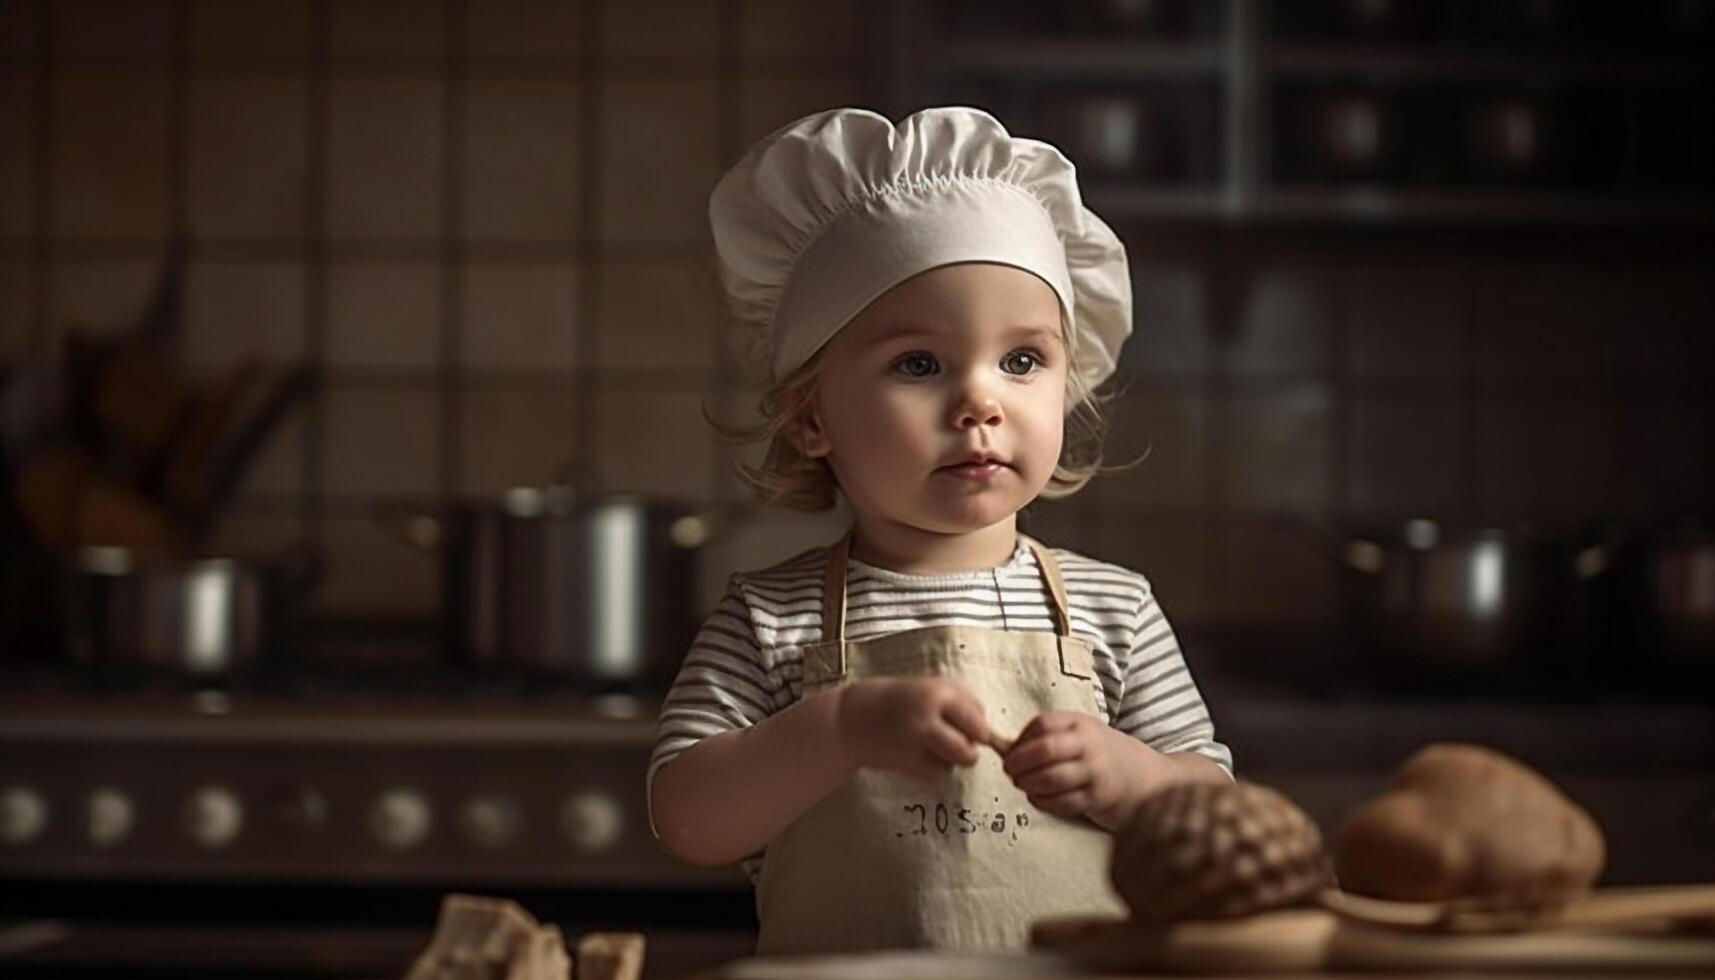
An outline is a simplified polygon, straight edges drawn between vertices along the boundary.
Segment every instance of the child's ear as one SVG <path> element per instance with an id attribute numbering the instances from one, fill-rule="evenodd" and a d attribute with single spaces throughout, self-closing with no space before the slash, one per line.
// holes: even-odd
<path id="1" fill-rule="evenodd" d="M 813 459 L 826 457 L 831 452 L 827 437 L 815 410 L 811 408 L 804 411 L 786 425 L 785 434 L 792 443 L 805 457 Z"/>

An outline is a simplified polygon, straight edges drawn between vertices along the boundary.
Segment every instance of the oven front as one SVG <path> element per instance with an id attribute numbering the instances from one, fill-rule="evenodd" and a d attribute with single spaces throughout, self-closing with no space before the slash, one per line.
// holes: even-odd
<path id="1" fill-rule="evenodd" d="M 623 699 L 527 704 L 311 707 L 204 697 L 182 701 L 95 700 L 0 704 L 0 971 L 12 975 L 231 975 L 291 977 L 401 977 L 431 936 L 439 903 L 449 891 L 510 898 L 572 938 L 594 928 L 645 932 L 650 976 L 672 976 L 747 954 L 754 944 L 754 910 L 749 888 L 736 871 L 692 868 L 665 854 L 648 830 L 643 781 L 654 720 L 649 706 Z"/>

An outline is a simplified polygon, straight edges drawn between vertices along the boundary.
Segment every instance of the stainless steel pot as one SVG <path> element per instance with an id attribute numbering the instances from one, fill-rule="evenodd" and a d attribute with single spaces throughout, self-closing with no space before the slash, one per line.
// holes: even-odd
<path id="1" fill-rule="evenodd" d="M 666 688 L 692 642 L 696 626 L 698 569 L 701 549 L 732 515 L 636 495 L 581 495 L 565 487 L 517 487 L 492 500 L 462 503 L 434 512 L 394 502 L 380 505 L 375 517 L 405 543 L 441 556 L 443 591 L 442 621 L 447 655 L 455 661 L 484 670 L 504 669 L 551 676 L 592 688 Z"/>
<path id="2" fill-rule="evenodd" d="M 119 547 L 88 547 L 71 554 L 64 567 L 62 609 L 65 647 L 72 659 L 86 669 L 107 675 L 162 674 L 197 680 L 218 680 L 263 666 L 272 654 L 286 649 L 296 601 L 320 578 L 320 556 L 305 546 L 265 559 L 214 557 L 187 559 L 150 557 Z"/>
<path id="3" fill-rule="evenodd" d="M 1715 535 L 1707 526 L 1690 521 L 1652 532 L 1643 539 L 1641 583 L 1645 641 L 1666 674 L 1678 673 L 1703 681 L 1715 680 Z"/>
<path id="4" fill-rule="evenodd" d="M 1409 520 L 1387 533 L 1353 535 L 1344 541 L 1339 553 L 1345 569 L 1347 607 L 1359 638 L 1361 655 L 1376 653 L 1387 656 L 1404 677 L 1425 682 L 1456 679 L 1493 681 L 1527 659 L 1540 635 L 1543 580 L 1538 549 L 1517 532 L 1499 528 L 1450 528 L 1431 520 Z"/>

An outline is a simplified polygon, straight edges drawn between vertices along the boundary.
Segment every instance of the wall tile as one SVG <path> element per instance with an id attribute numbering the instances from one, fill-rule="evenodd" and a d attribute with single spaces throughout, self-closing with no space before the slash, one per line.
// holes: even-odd
<path id="1" fill-rule="evenodd" d="M 14 0 L 0 5 L 0 54 L 19 59 L 32 58 L 36 53 L 37 24 L 42 16 L 39 5 L 43 0 Z"/>
<path id="2" fill-rule="evenodd" d="M 473 263 L 465 269 L 462 354 L 464 367 L 471 369 L 494 368 L 539 369 L 566 368 L 578 363 L 578 270 L 569 261 L 550 264 L 499 264 Z"/>
<path id="3" fill-rule="evenodd" d="M 713 277 L 712 257 L 700 256 L 696 259 L 613 259 L 601 264 L 599 343 L 601 364 L 605 367 L 703 369 L 715 364 L 716 345 L 722 342 L 716 327 L 722 320 L 719 292 Z"/>
<path id="4" fill-rule="evenodd" d="M 1503 386 L 1520 380 L 1586 384 L 1613 377 L 1616 354 L 1611 328 L 1621 301 L 1606 277 L 1595 270 L 1545 269 L 1513 272 L 1484 271 L 1477 274 L 1473 314 L 1479 378 Z"/>
<path id="5" fill-rule="evenodd" d="M 1330 556 L 1319 553 L 1302 533 L 1288 529 L 1238 522 L 1216 530 L 1213 539 L 1216 555 L 1214 611 L 1229 622 L 1268 623 L 1325 623 L 1338 613 L 1338 570 Z"/>
<path id="6" fill-rule="evenodd" d="M 1607 405 L 1569 404 L 1552 401 L 1495 400 L 1481 405 L 1479 417 L 1482 513 L 1490 522 L 1548 524 L 1579 521 L 1603 512 L 1610 512 L 1620 501 L 1619 421 L 1615 409 Z"/>
<path id="7" fill-rule="evenodd" d="M 324 398 L 325 491 L 335 495 L 389 495 L 430 493 L 437 489 L 439 448 L 439 397 L 425 382 L 425 387 L 370 389 L 347 385 L 329 385 Z"/>
<path id="8" fill-rule="evenodd" d="M 309 49 L 310 4 L 305 0 L 248 0 L 239 4 L 228 0 L 195 0 L 191 7 L 190 46 L 193 57 L 202 60 L 288 61 L 307 58 Z"/>
<path id="9" fill-rule="evenodd" d="M 824 62 L 852 58 L 861 48 L 867 21 L 855 0 L 833 0 L 812 4 L 783 0 L 743 0 L 741 11 L 743 26 L 741 49 L 743 56 L 749 58 L 791 58 L 796 60 Z"/>
<path id="10" fill-rule="evenodd" d="M 55 82 L 52 157 L 53 232 L 60 237 L 163 237 L 169 220 L 167 174 L 167 83 L 163 76 L 62 78 Z"/>
<path id="11" fill-rule="evenodd" d="M 1116 473 L 1097 475 L 1091 486 L 1111 509 L 1162 506 L 1197 506 L 1205 500 L 1206 438 L 1207 417 L 1203 393 L 1196 386 L 1150 384 L 1146 382 L 1111 405 L 1113 431 L 1107 442 L 1105 465 L 1137 464 Z"/>
<path id="12" fill-rule="evenodd" d="M 269 498 L 276 499 L 301 497 L 308 490 L 305 465 L 305 434 L 308 423 L 306 406 L 301 400 L 284 414 L 244 470 L 233 489 L 233 498 L 241 503 L 246 499 Z"/>
<path id="13" fill-rule="evenodd" d="M 684 80 L 640 81 L 609 79 L 604 90 L 601 234 L 605 241 L 617 243 L 678 242 L 707 239 L 707 197 L 717 179 L 718 122 L 719 114 L 713 77 Z"/>
<path id="14" fill-rule="evenodd" d="M 434 261 L 361 261 L 338 261 L 328 269 L 327 357 L 330 364 L 344 367 L 429 368 L 440 362 L 441 310 L 441 269 Z"/>
<path id="15" fill-rule="evenodd" d="M 277 364 L 298 362 L 305 353 L 305 265 L 301 262 L 257 262 L 220 259 L 193 259 L 188 266 L 184 356 L 187 363 L 196 366 L 225 366 L 252 356 Z"/>
<path id="16" fill-rule="evenodd" d="M 580 139 L 582 124 L 578 85 L 571 81 L 472 80 L 467 91 L 466 142 L 465 234 L 474 240 L 573 240 L 579 231 Z"/>
<path id="17" fill-rule="evenodd" d="M 161 272 L 158 260 L 150 259 L 83 260 L 66 259 L 53 264 L 49 274 L 48 320 L 56 337 L 62 337 L 73 329 L 87 329 L 97 333 L 127 331 L 136 328 Z"/>
<path id="18" fill-rule="evenodd" d="M 441 231 L 442 81 L 432 78 L 365 79 L 336 77 L 331 81 L 328 160 L 328 231 L 333 238 L 436 238 Z"/>
<path id="19" fill-rule="evenodd" d="M 711 498 L 715 454 L 714 441 L 702 420 L 701 407 L 706 394 L 702 389 L 686 390 L 670 386 L 614 379 L 603 381 L 598 408 L 597 465 L 601 483 L 606 489 L 654 494 L 700 502 Z"/>
<path id="20" fill-rule="evenodd" d="M 578 431 L 575 388 L 570 380 L 561 385 L 526 389 L 496 386 L 469 386 L 461 392 L 461 442 L 462 466 L 461 489 L 466 493 L 491 494 L 518 485 L 544 485 L 561 477 L 563 467 L 574 462 L 581 448 L 575 443 Z"/>
<path id="21" fill-rule="evenodd" d="M 1655 517 L 1687 514 L 1708 517 L 1715 494 L 1715 409 L 1706 398 L 1643 400 L 1624 413 L 1624 448 L 1618 466 L 1626 510 L 1634 515 Z"/>
<path id="22" fill-rule="evenodd" d="M 717 53 L 720 29 L 718 0 L 603 0 L 603 56 L 612 59 L 638 58 L 713 61 Z"/>
<path id="23" fill-rule="evenodd" d="M 812 548 L 827 547 L 850 527 L 850 513 L 842 506 L 829 511 L 812 514 L 773 508 L 758 509 L 723 535 L 715 537 L 703 551 L 701 563 L 701 608 L 706 612 L 713 609 L 725 593 L 730 573 L 765 569 Z"/>
<path id="24" fill-rule="evenodd" d="M 432 59 L 440 55 L 445 17 L 445 0 L 340 0 L 330 5 L 330 52 L 336 60 L 380 58 L 393 59 Z"/>
<path id="25" fill-rule="evenodd" d="M 1353 400 L 1349 416 L 1349 483 L 1346 489 L 1346 506 L 1366 516 L 1394 518 L 1418 514 L 1443 515 L 1465 503 L 1464 408 L 1458 395 L 1416 398 L 1362 397 Z"/>
<path id="26" fill-rule="evenodd" d="M 52 18 L 56 53 L 61 58 L 77 60 L 118 58 L 145 60 L 164 64 L 169 50 L 170 14 L 168 0 L 53 0 L 47 6 Z"/>
<path id="27" fill-rule="evenodd" d="M 1268 391 L 1234 393 L 1229 403 L 1224 442 L 1227 454 L 1223 464 L 1229 502 L 1239 507 L 1320 512 L 1326 508 L 1330 494 L 1331 417 L 1329 395 L 1323 385 L 1305 383 Z"/>
<path id="28" fill-rule="evenodd" d="M 1018 527 L 1021 532 L 1051 546 L 1068 548 L 1091 557 L 1114 561 L 1121 552 L 1116 542 L 1106 536 L 1103 521 L 1103 511 L 1100 500 L 1087 488 L 1071 496 L 1054 500 L 1040 496 L 1018 514 Z"/>
<path id="29" fill-rule="evenodd" d="M 1652 269 L 1632 273 L 1624 282 L 1625 296 L 1614 318 L 1623 325 L 1618 350 L 1622 375 L 1633 381 L 1705 381 L 1715 376 L 1715 281 L 1705 269 Z"/>
<path id="30" fill-rule="evenodd" d="M 235 507 L 228 510 L 214 525 L 206 551 L 211 554 L 250 558 L 273 558 L 279 556 L 296 543 L 310 540 L 305 523 L 295 514 L 274 513 L 241 507 Z"/>
<path id="31" fill-rule="evenodd" d="M 325 520 L 320 536 L 327 558 L 327 573 L 311 604 L 321 613 L 342 615 L 431 616 L 438 610 L 440 599 L 440 567 L 438 555 L 417 550 L 390 535 L 367 518 L 335 517 Z"/>
<path id="32" fill-rule="evenodd" d="M 739 155 L 754 143 L 779 128 L 806 115 L 833 107 L 865 104 L 859 85 L 849 74 L 819 73 L 775 73 L 753 70 L 740 77 L 738 88 L 740 133 L 732 148 Z"/>
<path id="33" fill-rule="evenodd" d="M 1243 283 L 1244 297 L 1240 308 L 1237 332 L 1227 356 L 1228 369 L 1236 375 L 1253 376 L 1288 375 L 1322 371 L 1328 364 L 1330 294 L 1324 274 L 1314 268 L 1281 266 L 1261 269 L 1255 277 Z"/>
<path id="34" fill-rule="evenodd" d="M 1205 584 L 1207 572 L 1207 536 L 1194 514 L 1164 518 L 1142 518 L 1110 508 L 1101 525 L 1106 546 L 1097 553 L 1102 558 L 1138 572 L 1148 578 L 1158 603 L 1172 625 L 1179 627 L 1205 619 L 1212 613 L 1211 600 Z"/>
<path id="35" fill-rule="evenodd" d="M 484 0 L 467 6 L 465 39 L 472 62 L 495 61 L 545 60 L 569 64 L 577 57 L 582 30 L 583 5 L 562 0 Z"/>
<path id="36" fill-rule="evenodd" d="M 27 350 L 30 343 L 34 324 L 33 271 L 27 262 L 0 259 L 0 362 Z"/>
<path id="37" fill-rule="evenodd" d="M 305 211 L 307 82 L 303 79 L 235 79 L 203 77 L 191 80 L 187 191 L 190 224 L 195 235 L 212 238 L 300 238 L 304 233 Z"/>
<path id="38" fill-rule="evenodd" d="M 0 236 L 26 237 L 32 232 L 34 219 L 34 102 L 36 91 L 33 80 L 23 76 L 0 75 Z"/>
<path id="39" fill-rule="evenodd" d="M 1207 278 L 1198 266 L 1151 264 L 1133 267 L 1133 333 L 1121 350 L 1119 377 L 1197 374 L 1205 368 L 1211 329 Z"/>
<path id="40" fill-rule="evenodd" d="M 1466 361 L 1465 336 L 1470 315 L 1469 274 L 1463 267 L 1415 267 L 1362 269 L 1353 278 L 1346 296 L 1350 361 L 1347 366 L 1353 377 L 1454 382 L 1464 377 Z"/>

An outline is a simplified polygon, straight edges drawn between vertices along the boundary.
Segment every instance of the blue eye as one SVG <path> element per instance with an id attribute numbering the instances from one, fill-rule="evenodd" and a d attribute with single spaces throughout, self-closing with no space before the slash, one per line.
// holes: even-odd
<path id="1" fill-rule="evenodd" d="M 1002 369 L 1008 373 L 1020 375 L 1028 374 L 1034 369 L 1041 366 L 1041 356 L 1035 352 L 1026 350 L 1017 350 L 1010 353 L 1003 358 Z"/>
<path id="2" fill-rule="evenodd" d="M 903 355 L 894 362 L 893 368 L 911 377 L 925 377 L 935 373 L 937 366 L 932 356 L 920 351 L 915 351 Z"/>

